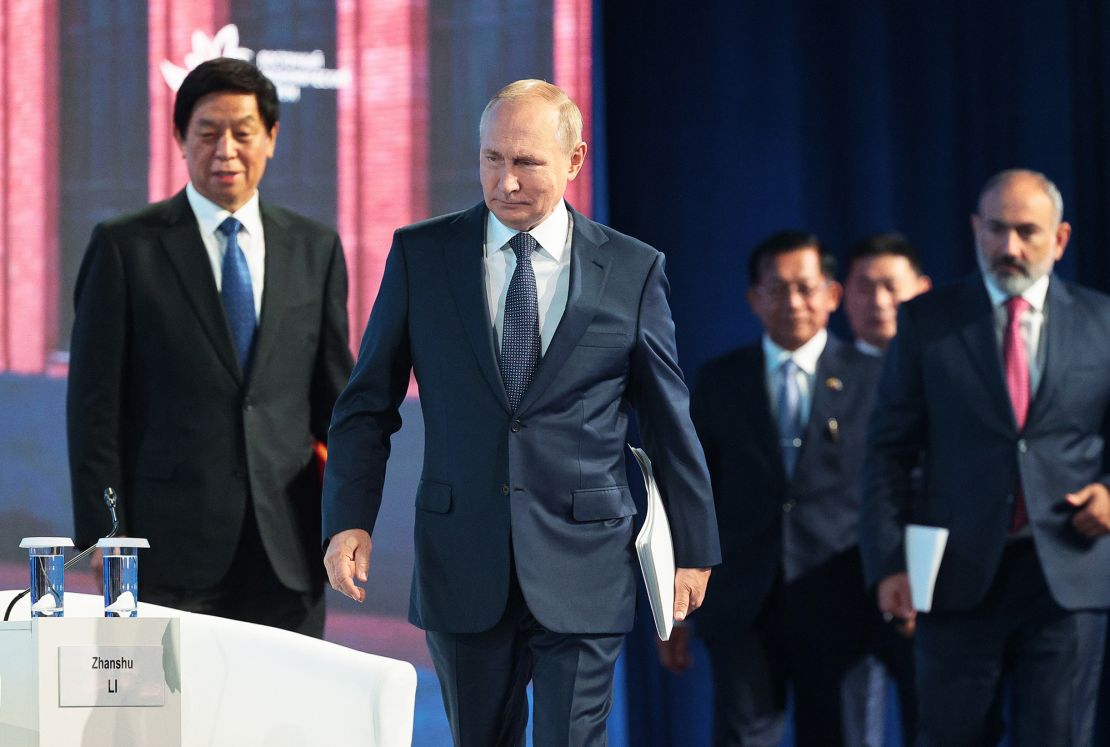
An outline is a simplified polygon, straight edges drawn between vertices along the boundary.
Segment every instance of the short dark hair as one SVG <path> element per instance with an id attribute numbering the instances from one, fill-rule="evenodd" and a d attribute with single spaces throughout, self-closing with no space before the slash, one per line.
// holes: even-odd
<path id="1" fill-rule="evenodd" d="M 279 103 L 275 86 L 255 65 L 238 59 L 224 57 L 203 62 L 190 71 L 177 91 L 173 115 L 174 127 L 180 137 L 185 137 L 190 119 L 198 101 L 208 94 L 223 92 L 251 94 L 255 96 L 261 118 L 268 133 L 279 121 Z"/>
<path id="2" fill-rule="evenodd" d="M 869 236 L 856 243 L 851 249 L 848 257 L 847 270 L 849 275 L 857 261 L 884 256 L 900 256 L 906 258 L 917 275 L 923 275 L 923 266 L 919 252 L 905 236 L 897 232 L 887 232 Z"/>
<path id="3" fill-rule="evenodd" d="M 812 247 L 818 253 L 822 275 L 829 280 L 834 280 L 836 275 L 836 259 L 823 249 L 816 235 L 804 231 L 788 229 L 779 231 L 761 240 L 753 249 L 748 260 L 748 277 L 751 287 L 759 284 L 762 272 L 768 261 L 777 256 L 789 252 Z"/>

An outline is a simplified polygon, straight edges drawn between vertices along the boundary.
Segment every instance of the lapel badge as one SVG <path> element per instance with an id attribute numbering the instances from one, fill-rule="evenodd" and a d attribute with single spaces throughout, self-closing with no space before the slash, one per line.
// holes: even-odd
<path id="1" fill-rule="evenodd" d="M 838 420 L 834 416 L 827 419 L 827 429 L 830 439 L 833 443 L 840 443 L 840 433 Z"/>
<path id="2" fill-rule="evenodd" d="M 828 389 L 839 392 L 843 390 L 844 386 L 843 382 L 839 377 L 831 376 L 825 379 L 825 384 Z"/>

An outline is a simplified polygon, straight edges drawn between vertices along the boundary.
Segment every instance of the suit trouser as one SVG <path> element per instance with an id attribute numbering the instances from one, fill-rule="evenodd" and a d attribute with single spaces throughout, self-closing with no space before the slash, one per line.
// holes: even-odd
<path id="1" fill-rule="evenodd" d="M 1093 745 L 1097 747 L 1110 747 L 1110 626 L 1107 626 L 1107 633 L 1103 664 L 1101 675 L 1101 689 L 1097 697 L 1097 712 Z"/>
<path id="2" fill-rule="evenodd" d="M 1031 539 L 1012 541 L 1005 549 L 1000 567 L 984 600 L 972 610 L 919 614 L 916 636 L 916 664 L 919 705 L 919 746 L 957 747 L 995 743 L 999 735 L 998 709 L 1002 682 L 1008 677 L 1012 683 L 1011 740 L 1016 747 L 1088 745 L 1093 717 L 1092 676 L 1097 680 L 1097 662 L 1101 661 L 1106 612 L 1068 611 L 1058 605 L 1049 591 Z"/>
<path id="3" fill-rule="evenodd" d="M 204 589 L 190 589 L 161 584 L 157 585 L 143 584 L 140 565 L 140 597 L 142 601 L 194 612 L 276 627 L 323 639 L 325 623 L 325 606 L 323 584 L 316 592 L 300 592 L 289 589 L 278 580 L 263 546 L 252 507 L 248 505 L 236 553 L 225 577 L 215 586 Z"/>
<path id="4" fill-rule="evenodd" d="M 509 600 L 501 620 L 490 630 L 472 634 L 426 633 L 429 650 L 436 668 L 455 745 L 459 747 L 516 747 L 523 744 L 528 717 L 526 688 L 530 680 L 533 685 L 533 742 L 536 747 L 606 745 L 606 721 L 612 704 L 613 672 L 625 635 L 589 635 L 556 633 L 546 629 L 532 616 L 525 603 L 514 573 L 511 574 Z"/>
<path id="5" fill-rule="evenodd" d="M 908 639 L 897 631 L 898 621 L 884 622 L 879 618 L 871 649 L 885 671 L 895 683 L 898 701 L 903 744 L 908 746 L 912 744 L 917 728 L 917 712 L 916 691 L 913 662 L 914 654 L 912 638 Z M 885 721 L 885 715 L 879 712 L 878 717 Z"/>
<path id="6" fill-rule="evenodd" d="M 715 745 L 748 747 L 777 747 L 784 732 L 787 687 L 793 691 L 795 745 L 829 747 L 845 744 L 845 733 L 862 734 L 867 728 L 865 723 L 854 723 L 846 730 L 846 718 L 862 718 L 865 714 L 858 704 L 868 698 L 871 691 L 865 679 L 847 676 L 856 669 L 865 656 L 879 612 L 864 590 L 858 552 L 852 550 L 830 559 L 827 563 L 788 584 L 779 579 L 752 627 L 737 639 L 705 641 L 712 665 L 715 690 Z"/>

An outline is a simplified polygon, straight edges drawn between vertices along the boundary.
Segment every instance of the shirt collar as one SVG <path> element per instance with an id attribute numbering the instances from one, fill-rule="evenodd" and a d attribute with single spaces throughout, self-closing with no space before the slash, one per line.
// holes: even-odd
<path id="1" fill-rule="evenodd" d="M 562 260 L 567 244 L 567 232 L 569 227 L 570 217 L 564 201 L 560 200 L 550 215 L 543 221 L 529 232 L 538 243 L 540 251 L 558 262 Z M 488 214 L 486 230 L 486 255 L 489 256 L 500 250 L 509 250 L 508 241 L 520 231 L 504 226 L 490 210 Z"/>
<path id="2" fill-rule="evenodd" d="M 262 237 L 262 224 L 259 203 L 259 193 L 257 189 L 250 199 L 236 211 L 232 213 L 200 194 L 190 182 L 186 187 L 186 195 L 190 206 L 198 222 L 202 234 L 207 235 L 214 234 L 225 219 L 229 216 L 233 216 L 242 223 L 243 228 L 251 237 Z"/>
<path id="3" fill-rule="evenodd" d="M 877 346 L 861 338 L 857 338 L 854 343 L 857 350 L 866 355 L 874 357 L 882 357 L 883 353 L 883 350 Z"/>
<path id="4" fill-rule="evenodd" d="M 798 367 L 808 375 L 812 376 L 816 373 L 817 361 L 827 344 L 828 334 L 826 329 L 821 329 L 808 341 L 794 351 L 787 351 L 772 341 L 765 332 L 762 339 L 762 345 L 768 373 L 775 373 L 787 358 L 792 358 Z"/>
<path id="5" fill-rule="evenodd" d="M 1047 274 L 1035 282 L 1020 295 L 1029 303 L 1031 308 L 1038 312 L 1043 312 L 1050 280 L 1051 274 Z M 1009 296 L 997 287 L 989 276 L 984 273 L 983 280 L 993 308 L 997 308 L 1005 303 Z"/>

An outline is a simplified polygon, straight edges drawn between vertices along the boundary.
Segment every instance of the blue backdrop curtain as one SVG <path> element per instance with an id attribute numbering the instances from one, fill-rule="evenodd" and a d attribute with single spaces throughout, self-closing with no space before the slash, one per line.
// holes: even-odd
<path id="1" fill-rule="evenodd" d="M 968 219 L 981 184 L 997 170 L 1020 165 L 1043 171 L 1060 186 L 1075 233 L 1059 272 L 1088 285 L 1110 290 L 1110 115 L 1110 8 L 1106 3 L 1015 0 L 966 3 L 833 2 L 708 0 L 692 4 L 613 0 L 601 4 L 608 174 L 608 213 L 611 224 L 666 251 L 682 365 L 690 375 L 711 356 L 755 338 L 759 327 L 744 303 L 746 255 L 759 238 L 786 226 L 815 231 L 838 256 L 863 235 L 898 228 L 918 246 L 935 281 L 945 282 L 975 269 Z M 636 745 L 701 744 L 708 738 L 709 690 L 704 668 L 679 680 L 660 674 L 647 627 L 629 644 L 630 738 Z"/>

